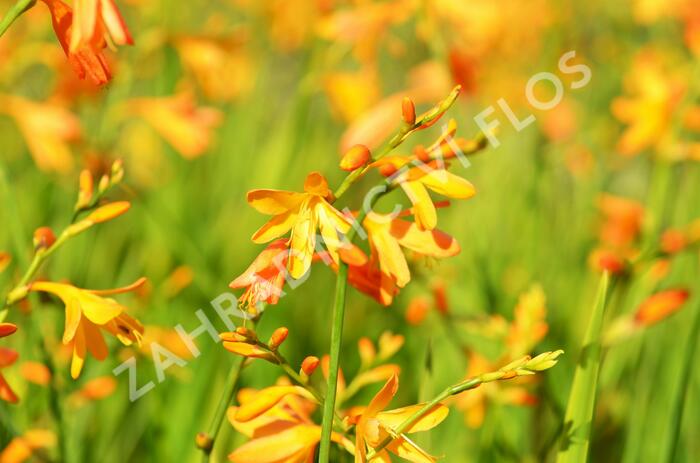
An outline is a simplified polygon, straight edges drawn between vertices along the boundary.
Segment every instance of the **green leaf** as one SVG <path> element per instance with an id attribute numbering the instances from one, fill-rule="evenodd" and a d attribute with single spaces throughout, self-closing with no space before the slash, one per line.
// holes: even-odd
<path id="1" fill-rule="evenodd" d="M 557 458 L 557 463 L 586 463 L 589 446 L 591 426 L 594 412 L 597 385 L 601 359 L 601 337 L 604 314 L 608 297 L 610 277 L 608 273 L 604 273 L 601 279 L 575 373 L 573 384 L 571 389 L 564 421 L 564 432 Z"/>

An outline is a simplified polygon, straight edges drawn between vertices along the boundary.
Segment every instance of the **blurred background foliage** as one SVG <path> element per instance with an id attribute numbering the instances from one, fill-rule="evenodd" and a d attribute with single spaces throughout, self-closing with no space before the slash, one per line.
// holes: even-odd
<path id="1" fill-rule="evenodd" d="M 463 137 L 479 132 L 472 117 L 503 97 L 521 118 L 533 112 L 537 122 L 517 133 L 497 107 L 502 146 L 479 153 L 461 173 L 478 188 L 475 199 L 440 210 L 440 228 L 459 238 L 462 254 L 438 263 L 416 263 L 413 281 L 387 309 L 353 290 L 349 293 L 342 365 L 347 374 L 360 367 L 356 344 L 361 335 L 376 340 L 384 330 L 405 334 L 406 343 L 393 361 L 401 366 L 401 389 L 396 403 L 413 403 L 466 376 L 471 351 L 497 363 L 502 347 L 477 320 L 512 320 L 519 296 L 538 284 L 546 296 L 547 333 L 534 352 L 563 348 L 567 355 L 528 390 L 538 399 L 526 407 L 508 404 L 494 391 L 481 423 L 471 427 L 457 408 L 429 437 L 429 450 L 451 462 L 552 460 L 598 277 L 588 258 L 600 242 L 602 192 L 638 201 L 645 211 L 637 247 L 653 246 L 665 229 L 684 227 L 700 216 L 700 172 L 692 112 L 699 99 L 697 2 L 642 0 L 573 2 L 496 0 L 284 1 L 231 0 L 182 2 L 125 0 L 119 3 L 136 44 L 108 53 L 115 80 L 100 89 L 73 76 L 52 33 L 49 14 L 41 2 L 19 20 L 0 41 L 0 247 L 14 258 L 0 280 L 6 288 L 27 265 L 33 229 L 45 225 L 59 229 L 69 222 L 80 168 L 102 174 L 115 158 L 123 158 L 127 177 L 115 196 L 133 202 L 128 214 L 72 240 L 41 273 L 86 288 L 116 287 L 146 275 L 151 284 L 137 295 L 122 298 L 133 314 L 164 340 L 178 323 L 191 330 L 199 324 L 193 312 L 200 308 L 224 330 L 210 304 L 261 250 L 248 239 L 265 220 L 246 205 L 245 192 L 253 188 L 300 189 L 307 172 L 321 170 L 335 186 L 344 176 L 336 166 L 344 148 L 354 141 L 374 145 L 399 124 L 401 97 L 410 95 L 421 108 L 443 97 L 456 82 L 465 89 L 449 115 L 457 119 Z M 642 301 L 660 288 L 690 288 L 693 297 L 679 314 L 605 350 L 593 430 L 591 462 L 665 462 L 665 447 L 679 441 L 673 461 L 692 462 L 700 459 L 696 430 L 700 427 L 700 376 L 695 368 L 685 400 L 682 426 L 677 434 L 670 412 L 682 395 L 682 361 L 697 311 L 697 250 L 676 255 L 662 273 L 653 261 L 619 283 L 605 320 L 634 312 Z M 129 403 L 126 374 L 109 397 L 66 406 L 67 461 L 195 461 L 194 435 L 208 426 L 233 356 L 204 336 L 198 342 L 203 354 L 183 368 L 169 368 L 166 381 L 135 403 Z M 307 282 L 268 310 L 259 327 L 262 339 L 280 325 L 291 331 L 282 351 L 295 366 L 307 355 L 324 355 L 328 347 L 333 273 L 319 266 Z M 47 389 L 27 381 L 17 365 L 2 371 L 22 400 L 18 405 L 1 404 L 0 444 L 28 428 L 51 428 Z M 9 320 L 25 326 L 26 310 L 39 311 L 40 331 L 24 329 L 5 343 L 21 352 L 20 362 L 39 361 L 37 338 L 60 341 L 63 313 L 60 305 L 36 298 Z M 541 70 L 559 74 L 566 88 L 563 102 L 551 111 L 534 111 L 523 98 L 526 81 Z M 89 361 L 79 381 L 70 380 L 66 355 L 58 370 L 66 396 L 93 378 L 105 375 L 136 350 L 114 344 L 106 362 Z M 569 90 L 570 77 L 557 72 L 558 57 L 570 50 L 592 69 L 592 81 L 583 89 Z M 261 361 L 244 370 L 241 386 L 270 386 L 281 372 Z M 225 423 L 214 457 L 219 460 L 245 440 Z M 420 296 L 429 300 L 430 311 L 419 323 L 406 323 L 407 307 Z M 446 287 L 449 317 L 435 310 L 432 293 L 436 284 Z M 139 386 L 156 377 L 147 352 L 138 359 Z M 619 97 L 641 102 L 631 110 L 634 121 L 614 116 Z M 33 103 L 18 109 L 5 98 L 10 94 Z M 377 386 L 362 391 L 356 403 L 367 403 Z M 358 187 L 347 199 L 357 205 L 363 190 Z M 44 137 L 50 146 L 38 149 L 30 140 Z"/>

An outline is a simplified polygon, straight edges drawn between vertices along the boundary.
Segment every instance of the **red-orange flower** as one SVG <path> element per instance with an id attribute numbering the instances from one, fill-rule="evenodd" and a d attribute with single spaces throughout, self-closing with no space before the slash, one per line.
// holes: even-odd
<path id="1" fill-rule="evenodd" d="M 0 372 L 0 399 L 12 403 L 18 402 L 18 398 Z M 18 356 L 17 352 L 8 348 L 0 348 L 0 369 L 12 365 L 17 360 Z M 0 337 L 8 336 L 16 331 L 16 325 L 9 323 L 0 323 Z"/>
<path id="2" fill-rule="evenodd" d="M 231 282 L 228 286 L 234 289 L 241 288 L 246 288 L 239 301 L 239 305 L 244 305 L 251 309 L 255 309 L 259 302 L 264 302 L 275 305 L 279 300 L 285 280 L 287 262 L 289 251 L 285 239 L 278 239 L 267 246 L 255 259 L 245 272 Z"/>
<path id="3" fill-rule="evenodd" d="M 103 45 L 107 39 L 118 45 L 133 45 L 133 39 L 117 7 L 113 0 L 74 0 L 74 26 L 72 30 L 70 44 L 70 50 L 74 52 L 85 46 Z"/>
<path id="4" fill-rule="evenodd" d="M 677 290 L 668 290 L 657 293 L 651 296 L 640 305 L 635 315 L 635 320 L 638 324 L 648 326 L 656 323 L 666 318 L 680 309 L 690 296 L 690 293 L 686 290 L 679 289 Z"/>
<path id="5" fill-rule="evenodd" d="M 78 76 L 82 79 L 88 77 L 99 85 L 107 83 L 112 77 L 105 57 L 101 51 L 105 46 L 104 39 L 87 43 L 76 44 L 73 48 L 71 40 L 74 18 L 72 8 L 60 0 L 43 0 L 51 12 L 53 25 L 56 35 L 68 59 Z"/>

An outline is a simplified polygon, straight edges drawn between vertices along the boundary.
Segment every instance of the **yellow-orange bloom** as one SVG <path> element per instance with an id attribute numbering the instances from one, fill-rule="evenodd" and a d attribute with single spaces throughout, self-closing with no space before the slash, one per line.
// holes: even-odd
<path id="1" fill-rule="evenodd" d="M 56 445 L 56 436 L 52 431 L 39 429 L 31 429 L 26 431 L 23 435 L 13 438 L 0 454 L 0 463 L 21 463 L 30 459 L 36 450 L 43 449 L 47 449 Z"/>
<path id="2" fill-rule="evenodd" d="M 436 209 L 428 190 L 450 198 L 459 199 L 468 199 L 476 194 L 476 190 L 472 184 L 464 179 L 447 171 L 445 163 L 434 161 L 422 165 L 411 166 L 411 159 L 396 156 L 384 158 L 371 165 L 381 168 L 385 166 L 390 168 L 389 172 L 393 175 L 392 183 L 400 185 L 412 203 L 416 222 L 420 228 L 427 230 L 433 230 L 437 224 L 437 216 Z"/>
<path id="3" fill-rule="evenodd" d="M 11 403 L 15 403 L 19 400 L 1 373 L 0 374 L 0 399 Z M 0 348 L 0 369 L 11 365 L 16 362 L 18 355 L 17 351 L 7 348 Z M 17 327 L 11 323 L 0 323 L 0 338 L 3 337 L 8 336 L 16 331 Z"/>
<path id="4" fill-rule="evenodd" d="M 368 450 L 378 446 L 384 439 L 395 434 L 394 429 L 423 407 L 424 403 L 392 410 L 384 411 L 395 395 L 398 389 L 398 379 L 397 375 L 392 375 L 386 383 L 361 413 L 352 420 L 356 422 L 355 462 L 366 463 Z M 390 461 L 389 452 L 396 454 L 400 457 L 416 463 L 431 463 L 437 460 L 415 444 L 403 434 L 394 439 L 387 447 L 378 453 L 377 457 L 382 461 Z M 436 404 L 428 413 L 403 432 L 408 434 L 431 429 L 441 423 L 446 417 L 449 412 L 448 408 L 441 404 Z"/>
<path id="5" fill-rule="evenodd" d="M 197 107 L 193 96 L 186 92 L 169 97 L 147 98 L 134 99 L 130 102 L 131 108 L 142 118 L 186 159 L 194 159 L 204 154 L 210 147 L 213 137 L 213 129 L 220 124 L 223 115 L 219 110 L 209 107 Z"/>
<path id="6" fill-rule="evenodd" d="M 317 405 L 313 397 L 303 388 L 297 386 L 279 385 L 257 391 L 249 389 L 242 390 L 238 395 L 239 407 L 231 407 L 228 411 L 228 419 L 234 428 L 252 439 L 229 455 L 229 460 L 235 463 L 304 463 L 313 460 L 316 447 L 321 438 L 321 427 L 314 423 L 310 417 Z M 346 438 L 336 433 L 332 433 L 332 440 L 339 443 L 351 453 L 353 444 Z"/>
<path id="7" fill-rule="evenodd" d="M 332 193 L 325 178 L 319 172 L 312 172 L 307 177 L 304 184 L 304 193 L 265 189 L 248 191 L 247 202 L 261 213 L 275 216 L 252 235 L 252 240 L 257 243 L 264 243 L 283 235 L 291 230 L 291 237 L 289 241 L 289 255 L 287 267 L 291 276 L 296 279 L 301 278 L 307 271 L 311 265 L 316 246 L 316 234 L 319 230 L 329 254 L 335 263 L 339 262 L 338 252 L 340 248 L 345 246 L 341 241 L 338 233 L 347 234 L 351 227 L 349 220 L 329 203 Z"/>
<path id="8" fill-rule="evenodd" d="M 134 290 L 144 284 L 146 280 L 142 278 L 133 284 L 126 287 L 109 290 L 89 290 L 78 288 L 69 284 L 50 282 L 35 282 L 30 285 L 30 290 L 50 293 L 55 295 L 61 299 L 65 305 L 66 320 L 62 340 L 65 345 L 71 345 L 73 352 L 71 368 L 71 375 L 74 379 L 79 376 L 88 351 L 96 360 L 104 360 L 108 354 L 107 346 L 100 330 L 105 330 L 116 337 L 125 345 L 130 345 L 135 342 L 140 345 L 143 333 L 143 327 L 139 322 L 128 315 L 125 307 L 113 300 L 101 296 L 116 294 Z"/>
<path id="9" fill-rule="evenodd" d="M 279 239 L 269 244 L 254 260 L 244 273 L 232 281 L 229 285 L 232 289 L 246 288 L 239 300 L 239 305 L 245 305 L 250 310 L 257 311 L 257 306 L 261 301 L 270 304 L 276 304 L 283 293 L 282 289 L 285 283 L 286 269 L 289 252 L 285 239 Z"/>
<path id="10" fill-rule="evenodd" d="M 15 96 L 2 95 L 0 105 L 2 110 L 14 118 L 31 155 L 39 168 L 46 171 L 53 171 L 64 173 L 69 172 L 73 165 L 73 157 L 68 143 L 79 139 L 81 132 L 79 121 L 72 113 L 63 107 L 47 103 L 40 103 L 31 101 Z"/>
<path id="11" fill-rule="evenodd" d="M 110 39 L 116 45 L 133 45 L 133 39 L 114 1 L 110 0 L 74 0 L 74 23 L 70 39 L 70 51 L 74 52 L 85 46 L 93 46 L 97 44 L 104 44 L 106 39 Z"/>
<path id="12" fill-rule="evenodd" d="M 380 299 L 386 304 L 390 303 L 395 291 L 395 285 L 402 289 L 410 280 L 410 273 L 405 257 L 401 248 L 404 247 L 422 255 L 440 258 L 453 256 L 460 252 L 460 246 L 454 238 L 441 231 L 421 229 L 420 224 L 398 219 L 393 219 L 389 216 L 371 212 L 362 223 L 367 232 L 373 255 L 377 258 L 381 275 L 381 284 Z"/>

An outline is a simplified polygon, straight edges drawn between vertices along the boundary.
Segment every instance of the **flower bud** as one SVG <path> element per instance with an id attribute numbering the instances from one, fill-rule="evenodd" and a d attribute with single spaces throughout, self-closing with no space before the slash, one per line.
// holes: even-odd
<path id="1" fill-rule="evenodd" d="M 408 97 L 404 97 L 402 104 L 402 117 L 405 123 L 411 126 L 415 125 L 416 119 L 415 103 Z"/>
<path id="2" fill-rule="evenodd" d="M 213 440 L 210 436 L 203 432 L 199 432 L 196 436 L 195 441 L 197 447 L 202 450 L 209 451 L 213 448 Z"/>
<path id="3" fill-rule="evenodd" d="M 8 336 L 12 334 L 17 331 L 17 326 L 11 323 L 0 323 L 0 338 Z"/>
<path id="4" fill-rule="evenodd" d="M 687 244 L 687 240 L 685 234 L 679 230 L 671 229 L 664 232 L 661 237 L 661 249 L 664 253 L 669 254 L 675 254 L 681 252 L 685 248 Z"/>
<path id="5" fill-rule="evenodd" d="M 99 194 L 102 194 L 109 188 L 110 184 L 110 179 L 107 175 L 103 175 L 100 179 L 98 186 L 98 190 Z"/>
<path id="6" fill-rule="evenodd" d="M 307 356 L 303 361 L 301 367 L 301 372 L 308 377 L 311 376 L 319 365 L 320 362 L 318 358 L 314 356 Z"/>
<path id="7" fill-rule="evenodd" d="M 234 331 L 241 336 L 243 336 L 246 340 L 255 342 L 258 339 L 256 333 L 252 330 L 245 327 L 239 327 Z"/>
<path id="8" fill-rule="evenodd" d="M 128 201 L 118 201 L 116 202 L 112 202 L 98 208 L 87 216 L 85 220 L 86 220 L 94 224 L 111 220 L 127 212 L 131 206 Z"/>
<path id="9" fill-rule="evenodd" d="M 430 305 L 427 299 L 423 297 L 416 297 L 411 300 L 408 306 L 405 317 L 407 322 L 412 325 L 416 326 L 421 324 L 425 319 L 427 315 L 430 308 Z"/>
<path id="10" fill-rule="evenodd" d="M 268 344 L 271 349 L 275 350 L 284 342 L 288 335 L 289 331 L 286 327 L 280 327 L 275 330 L 271 336 L 270 340 Z"/>
<path id="11" fill-rule="evenodd" d="M 93 193 L 93 177 L 89 170 L 86 169 L 81 171 L 79 178 L 79 187 L 78 198 L 75 206 L 75 210 L 80 210 L 86 208 L 90 203 L 92 199 Z"/>
<path id="12" fill-rule="evenodd" d="M 343 156 L 340 162 L 340 169 L 347 171 L 353 171 L 366 165 L 371 160 L 371 154 L 369 149 L 365 145 L 357 144 L 350 148 Z"/>
<path id="13" fill-rule="evenodd" d="M 33 242 L 35 250 L 46 249 L 50 247 L 55 243 L 56 239 L 54 234 L 50 227 L 41 227 L 36 229 L 33 236 Z"/>
<path id="14" fill-rule="evenodd" d="M 358 342 L 358 349 L 362 364 L 363 365 L 370 365 L 374 360 L 376 356 L 376 350 L 371 340 L 366 337 L 362 337 Z"/>
<path id="15" fill-rule="evenodd" d="M 398 170 L 398 168 L 392 164 L 382 164 L 378 169 L 381 175 L 385 177 L 390 177 L 395 174 Z"/>
<path id="16" fill-rule="evenodd" d="M 110 180 L 112 185 L 116 185 L 116 184 L 120 183 L 123 178 L 124 174 L 123 161 L 120 159 L 118 159 L 113 162 L 111 169 L 111 178 Z"/>
<path id="17" fill-rule="evenodd" d="M 641 304 L 635 315 L 635 322 L 640 325 L 649 326 L 655 324 L 671 315 L 681 308 L 684 303 L 686 302 L 690 295 L 689 291 L 682 289 L 676 289 L 659 292 L 651 296 Z"/>

